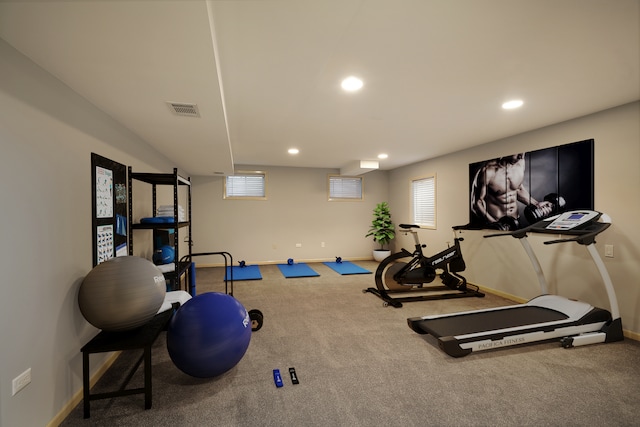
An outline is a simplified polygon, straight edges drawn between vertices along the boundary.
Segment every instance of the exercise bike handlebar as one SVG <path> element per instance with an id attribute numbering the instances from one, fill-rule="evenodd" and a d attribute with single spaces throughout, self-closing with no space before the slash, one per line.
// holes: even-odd
<path id="1" fill-rule="evenodd" d="M 425 247 L 427 245 L 422 245 L 419 239 L 417 231 L 422 228 L 418 225 L 414 224 L 397 224 L 400 229 L 399 231 L 405 233 L 412 233 L 416 247 L 420 246 Z M 454 233 L 458 230 L 463 229 L 467 226 L 453 226 Z M 464 238 L 454 236 L 454 241 L 459 242 L 464 241 Z"/>

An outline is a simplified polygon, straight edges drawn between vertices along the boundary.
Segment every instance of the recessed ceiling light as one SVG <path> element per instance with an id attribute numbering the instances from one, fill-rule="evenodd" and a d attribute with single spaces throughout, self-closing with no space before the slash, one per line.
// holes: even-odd
<path id="1" fill-rule="evenodd" d="M 388 158 L 388 155 L 384 153 L 382 153 L 377 156 L 380 159 L 384 159 Z"/>
<path id="2" fill-rule="evenodd" d="M 363 81 L 357 77 L 351 76 L 344 79 L 341 84 L 341 87 L 346 91 L 352 92 L 361 89 L 363 86 Z"/>
<path id="3" fill-rule="evenodd" d="M 523 105 L 523 101 L 521 100 L 510 100 L 512 101 L 508 101 L 502 104 L 502 108 L 505 109 L 513 109 L 521 107 Z"/>
<path id="4" fill-rule="evenodd" d="M 290 148 L 288 151 L 288 153 L 294 155 L 299 153 L 299 150 L 296 148 Z"/>

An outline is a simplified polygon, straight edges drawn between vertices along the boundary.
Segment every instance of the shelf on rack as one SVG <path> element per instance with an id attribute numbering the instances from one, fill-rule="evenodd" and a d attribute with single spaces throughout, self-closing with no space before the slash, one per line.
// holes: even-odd
<path id="1" fill-rule="evenodd" d="M 130 232 L 128 237 L 129 251 L 129 255 L 133 255 L 134 241 L 132 230 L 155 230 L 162 230 L 173 229 L 177 231 L 179 229 L 186 229 L 187 236 L 184 240 L 188 243 L 188 254 L 191 255 L 191 184 L 190 179 L 181 177 L 177 172 L 177 168 L 174 168 L 173 173 L 135 173 L 130 166 L 128 169 L 129 177 L 128 193 L 129 198 L 128 221 L 130 225 Z M 152 211 L 155 216 L 157 205 L 157 191 L 156 187 L 159 185 L 173 187 L 173 197 L 174 215 L 172 216 L 173 222 L 147 223 L 133 223 L 133 180 L 140 181 L 151 185 L 152 197 Z M 172 244 L 174 251 L 174 255 L 175 259 L 173 263 L 175 267 L 171 271 L 163 273 L 165 278 L 169 283 L 169 288 L 175 290 L 181 287 L 181 277 L 190 269 L 191 262 L 180 262 L 179 241 L 176 235 Z M 185 185 L 187 193 L 187 221 L 178 221 L 178 209 L 179 205 L 178 196 L 178 188 Z"/>
<path id="2" fill-rule="evenodd" d="M 139 223 L 131 224 L 132 229 L 168 229 L 188 227 L 190 224 L 190 222 L 181 222 L 177 223 Z"/>

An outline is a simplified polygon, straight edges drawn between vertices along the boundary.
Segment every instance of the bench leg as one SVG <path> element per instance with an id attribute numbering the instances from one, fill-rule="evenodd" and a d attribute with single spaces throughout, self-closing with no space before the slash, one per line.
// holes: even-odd
<path id="1" fill-rule="evenodd" d="M 152 406 L 152 374 L 151 351 L 151 345 L 145 347 L 144 352 L 144 371 L 145 405 L 145 409 L 150 409 Z"/>
<path id="2" fill-rule="evenodd" d="M 83 352 L 83 399 L 84 417 L 85 419 L 90 417 L 90 381 L 89 352 Z"/>

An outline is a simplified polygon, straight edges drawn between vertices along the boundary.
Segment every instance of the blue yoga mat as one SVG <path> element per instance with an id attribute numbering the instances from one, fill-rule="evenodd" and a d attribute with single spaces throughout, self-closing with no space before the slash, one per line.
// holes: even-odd
<path id="1" fill-rule="evenodd" d="M 286 278 L 305 277 L 310 277 L 319 276 L 319 274 L 306 264 L 302 263 L 297 264 L 279 264 L 277 265 L 281 272 Z"/>
<path id="2" fill-rule="evenodd" d="M 338 273 L 342 275 L 363 274 L 371 274 L 371 271 L 365 269 L 348 261 L 342 261 L 341 263 L 333 262 L 324 262 L 324 264 L 332 269 Z"/>
<path id="3" fill-rule="evenodd" d="M 224 281 L 230 279 L 231 268 L 233 269 L 233 281 L 252 280 L 261 280 L 262 278 L 260 270 L 258 265 L 246 265 L 243 267 L 237 266 L 227 267 Z"/>

